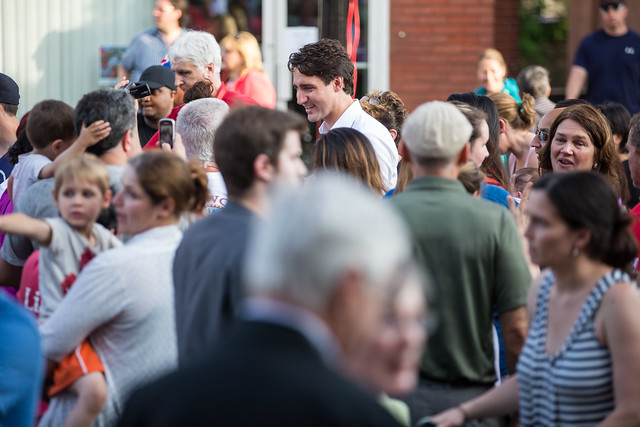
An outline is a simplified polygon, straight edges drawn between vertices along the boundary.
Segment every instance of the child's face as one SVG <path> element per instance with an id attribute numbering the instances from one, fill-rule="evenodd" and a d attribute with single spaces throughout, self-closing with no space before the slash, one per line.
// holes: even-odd
<path id="1" fill-rule="evenodd" d="M 98 186 L 83 180 L 68 179 L 64 182 L 54 197 L 57 207 L 59 208 L 61 217 L 76 230 L 83 231 L 92 228 L 101 211 L 109 206 L 111 194 L 109 190 L 104 195 Z"/>

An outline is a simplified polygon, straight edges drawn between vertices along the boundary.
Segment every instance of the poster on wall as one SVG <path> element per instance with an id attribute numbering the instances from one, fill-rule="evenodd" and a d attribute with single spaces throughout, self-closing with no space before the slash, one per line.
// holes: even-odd
<path id="1" fill-rule="evenodd" d="M 126 46 L 108 45 L 100 46 L 100 67 L 98 83 L 101 86 L 112 86 L 116 84 L 118 80 L 117 75 L 117 67 L 126 49 Z"/>

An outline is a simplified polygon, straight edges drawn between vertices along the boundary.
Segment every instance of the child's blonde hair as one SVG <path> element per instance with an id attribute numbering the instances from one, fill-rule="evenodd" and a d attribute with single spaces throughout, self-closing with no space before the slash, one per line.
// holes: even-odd
<path id="1" fill-rule="evenodd" d="M 82 153 L 64 160 L 56 170 L 54 177 L 54 191 L 57 197 L 59 190 L 66 181 L 73 180 L 83 181 L 97 186 L 103 195 L 108 191 L 110 186 L 109 173 L 105 164 L 101 161 L 95 155 L 87 153 Z"/>

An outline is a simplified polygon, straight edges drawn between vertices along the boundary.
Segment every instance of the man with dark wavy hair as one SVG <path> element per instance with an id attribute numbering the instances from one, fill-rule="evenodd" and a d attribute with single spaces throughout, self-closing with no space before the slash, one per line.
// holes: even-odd
<path id="1" fill-rule="evenodd" d="M 322 135 L 335 128 L 352 128 L 360 131 L 368 138 L 374 148 L 379 163 L 384 186 L 386 190 L 395 188 L 397 177 L 398 152 L 390 133 L 383 125 L 363 111 L 358 101 L 354 101 L 354 66 L 346 50 L 337 40 L 321 39 L 320 41 L 303 46 L 299 51 L 291 54 L 288 63 L 288 68 L 293 74 L 293 84 L 296 91 L 296 102 L 304 107 L 309 121 L 324 121 L 318 129 Z"/>

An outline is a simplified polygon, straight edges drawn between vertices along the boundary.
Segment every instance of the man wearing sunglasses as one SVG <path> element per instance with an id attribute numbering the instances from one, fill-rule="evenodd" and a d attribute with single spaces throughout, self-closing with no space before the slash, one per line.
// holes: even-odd
<path id="1" fill-rule="evenodd" d="M 599 12 L 601 20 L 602 28 L 583 39 L 579 47 L 566 84 L 565 95 L 567 99 L 578 98 L 586 83 L 586 100 L 595 105 L 607 101 L 613 101 L 621 103 L 633 114 L 640 112 L 640 35 L 629 29 L 626 22 L 628 10 L 624 0 L 600 0 Z"/>

